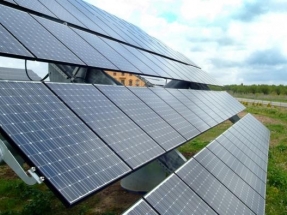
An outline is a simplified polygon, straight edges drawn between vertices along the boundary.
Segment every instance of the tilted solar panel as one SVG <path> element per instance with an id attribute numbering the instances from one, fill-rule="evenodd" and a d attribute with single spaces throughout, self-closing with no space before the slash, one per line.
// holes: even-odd
<path id="1" fill-rule="evenodd" d="M 136 96 L 130 91 L 126 87 L 120 86 L 112 86 L 96 85 L 96 87 L 114 103 L 125 113 L 151 137 L 163 148 L 168 151 L 186 142 L 186 140 L 165 121 L 156 113 Z"/>
<path id="2" fill-rule="evenodd" d="M 35 166 L 38 174 L 44 177 L 47 183 L 61 198 L 65 204 L 70 205 L 74 204 L 110 183 L 132 170 L 106 145 L 75 115 L 49 90 L 42 83 L 8 82 L 1 82 L 0 87 L 0 117 L 1 133 L 4 133 L 6 138 L 18 148 L 27 159 L 30 166 Z"/>
<path id="3" fill-rule="evenodd" d="M 256 192 L 262 196 L 262 198 L 265 198 L 265 182 L 263 181 L 255 174 L 248 168 L 238 159 L 220 144 L 221 140 L 220 138 L 213 142 L 215 143 L 208 145 L 208 149 L 213 153 L 231 169 L 242 179 L 253 188 Z"/>
<path id="4" fill-rule="evenodd" d="M 73 31 L 68 27 L 66 25 L 54 22 L 37 16 L 32 16 L 40 23 L 51 33 L 56 37 L 67 47 L 79 58 L 87 65 L 93 67 L 103 68 L 107 69 L 116 70 L 119 69 L 111 62 L 95 49 L 92 47 L 85 41 Z"/>
<path id="5" fill-rule="evenodd" d="M 0 45 L 0 52 L 1 52 L 5 55 L 9 56 L 12 55 L 21 56 L 33 59 L 35 57 L 18 41 L 0 24 L 0 38 L 1 36 Z"/>
<path id="6" fill-rule="evenodd" d="M 14 0 L 17 4 L 23 7 L 27 8 L 31 10 L 33 10 L 39 13 L 45 14 L 52 17 L 56 17 L 52 12 L 54 11 L 51 11 L 44 6 L 38 1 L 32 0 Z"/>
<path id="7" fill-rule="evenodd" d="M 210 151 L 208 150 L 204 150 L 195 156 L 195 159 L 200 163 L 235 195 L 248 207 L 256 214 L 264 214 L 264 210 L 265 200 L 251 187 L 242 179 L 231 169 Z"/>
<path id="8" fill-rule="evenodd" d="M 188 140 L 194 137 L 194 133 L 192 131 L 194 130 L 194 126 L 192 125 L 184 118 L 165 102 L 160 98 L 149 90 L 148 88 L 132 87 L 128 87 L 128 88 L 159 115 L 175 129 L 184 137 Z"/>
<path id="9" fill-rule="evenodd" d="M 164 150 L 157 144 L 140 128 L 128 117 L 96 88 L 92 85 L 88 84 L 69 84 L 49 83 L 47 85 L 82 119 L 86 123 L 130 166 L 134 169 L 150 161 L 164 153 Z"/>
<path id="10" fill-rule="evenodd" d="M 23 44 L 37 57 L 43 60 L 50 60 L 64 62 L 73 64 L 86 65 L 67 48 L 61 43 L 43 27 L 34 19 L 27 13 L 6 6 L 0 5 L 0 21 L 2 25 L 6 28 Z"/>
<path id="11" fill-rule="evenodd" d="M 160 88 L 148 88 L 151 90 L 158 96 L 168 104 L 174 109 L 187 120 L 197 129 L 194 131 L 195 135 L 199 133 L 196 131 L 206 130 L 211 127 L 205 123 L 206 124 L 201 123 L 203 124 L 196 123 L 199 119 L 200 121 L 202 117 L 194 114 L 193 110 L 195 109 L 193 107 L 192 110 L 185 105 L 174 96 L 168 91 L 166 89 Z M 204 113 L 202 113 L 206 115 L 208 114 Z M 198 128 L 195 126 L 199 126 Z"/>
<path id="12" fill-rule="evenodd" d="M 123 214 L 124 215 L 138 215 L 142 214 L 151 215 L 158 215 L 158 213 L 150 206 L 145 202 L 147 201 L 145 201 L 141 199 L 141 200 L 136 203 L 136 204 Z"/>
<path id="13" fill-rule="evenodd" d="M 180 102 L 184 105 L 191 111 L 189 115 L 189 117 L 193 120 L 193 124 L 196 128 L 202 132 L 207 130 L 211 127 L 208 125 L 214 125 L 215 122 L 212 117 L 209 116 L 209 114 L 205 113 L 199 109 L 201 108 L 195 104 L 195 100 L 193 101 L 190 100 L 178 90 L 176 89 L 167 89 L 169 88 L 165 89 L 171 94 Z M 183 91 L 188 91 L 186 90 L 180 90 Z M 212 120 L 212 124 L 211 122 Z"/>
<path id="14" fill-rule="evenodd" d="M 150 192 L 144 197 L 146 201 L 156 209 L 159 214 L 176 214 L 180 215 L 197 214 L 204 214 L 209 215 L 216 214 L 216 212 L 206 204 L 206 202 L 202 199 L 192 190 L 177 176 L 173 174 L 169 177 L 155 189 Z"/>
<path id="15" fill-rule="evenodd" d="M 207 204 L 211 207 L 219 214 L 236 214 L 240 215 L 245 214 L 255 214 L 245 205 L 232 193 L 199 163 L 195 159 L 191 159 L 178 170 L 175 173 L 203 199 L 205 200 Z"/>

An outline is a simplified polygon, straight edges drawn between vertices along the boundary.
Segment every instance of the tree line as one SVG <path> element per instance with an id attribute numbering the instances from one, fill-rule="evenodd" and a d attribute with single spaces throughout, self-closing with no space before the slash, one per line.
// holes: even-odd
<path id="1" fill-rule="evenodd" d="M 211 86 L 209 87 L 213 90 L 222 90 L 227 91 L 232 93 L 245 94 L 262 94 L 267 95 L 271 94 L 282 95 L 287 95 L 287 86 L 285 85 L 268 85 L 264 84 L 256 85 L 246 85 L 240 84 L 242 85 L 233 85 L 215 86 Z"/>

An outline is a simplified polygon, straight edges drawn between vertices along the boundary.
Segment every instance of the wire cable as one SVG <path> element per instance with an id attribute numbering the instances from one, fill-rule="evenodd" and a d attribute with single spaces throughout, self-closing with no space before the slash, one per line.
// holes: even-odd
<path id="1" fill-rule="evenodd" d="M 25 58 L 25 71 L 27 76 L 30 81 L 35 81 L 29 76 L 28 72 L 27 67 L 27 61 Z M 39 81 L 43 82 L 45 80 L 49 77 L 49 71 L 46 76 L 45 76 L 40 80 Z"/>

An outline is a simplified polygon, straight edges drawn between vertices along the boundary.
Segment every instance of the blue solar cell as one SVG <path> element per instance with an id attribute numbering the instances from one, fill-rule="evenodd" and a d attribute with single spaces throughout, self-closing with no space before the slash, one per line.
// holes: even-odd
<path id="1" fill-rule="evenodd" d="M 134 205 L 124 213 L 122 214 L 125 215 L 138 215 L 142 214 L 149 215 L 157 215 L 158 213 L 150 206 L 143 200 L 142 199 Z"/>
<path id="2" fill-rule="evenodd" d="M 130 91 L 126 87 L 120 86 L 107 86 L 97 85 L 98 89 L 99 89 L 114 103 L 125 113 L 137 124 L 148 134 L 161 146 L 167 151 L 172 149 L 184 143 L 186 140 L 165 121 L 149 107 Z"/>
<path id="3" fill-rule="evenodd" d="M 159 97 L 165 102 L 169 105 L 182 116 L 194 127 L 194 129 L 190 131 L 193 133 L 193 137 L 197 136 L 196 135 L 200 134 L 200 132 L 196 127 L 194 123 L 194 119 L 193 117 L 195 116 L 194 113 L 183 104 L 175 97 L 166 90 L 167 89 L 161 88 L 148 88 L 151 90 Z"/>
<path id="4" fill-rule="evenodd" d="M 14 0 L 17 4 L 21 6 L 37 12 L 50 16 L 56 18 L 56 16 L 48 9 L 39 2 L 40 1 L 34 0 Z"/>
<path id="5" fill-rule="evenodd" d="M 0 39 L 1 37 L 0 44 L 0 51 L 2 54 L 13 55 L 31 58 L 34 58 L 34 56 L 20 43 L 1 25 L 0 26 Z"/>
<path id="6" fill-rule="evenodd" d="M 0 14 L 1 24 L 6 28 L 23 44 L 38 58 L 45 60 L 49 60 L 74 64 L 85 65 L 82 61 L 78 58 L 59 41 L 43 27 L 34 19 L 27 13 L 2 5 L 0 5 L 1 14 Z"/>
<path id="7" fill-rule="evenodd" d="M 191 187 L 193 191 L 197 193 L 201 198 L 205 200 L 207 204 L 213 208 L 218 214 L 239 214 L 237 215 L 247 214 L 254 215 L 254 213 L 245 205 L 232 193 L 211 174 L 199 163 L 195 159 L 191 159 L 180 168 L 176 173 L 187 185 Z"/>
<path id="8" fill-rule="evenodd" d="M 122 71 L 125 71 L 137 73 L 141 73 L 142 72 L 126 59 L 119 53 L 116 51 L 102 40 L 99 36 L 86 32 L 76 29 L 72 28 L 72 30 L 73 30 L 85 40 L 94 48 L 97 50 L 104 56 L 108 59 Z"/>
<path id="9" fill-rule="evenodd" d="M 42 18 L 35 16 L 33 16 L 36 20 L 40 22 L 44 27 L 54 35 L 84 62 L 89 66 L 93 67 L 104 68 L 113 70 L 118 68 L 114 65 L 111 62 L 95 49 L 92 47 L 84 40 L 68 27 L 68 26 Z"/>
<path id="10" fill-rule="evenodd" d="M 162 183 L 160 185 L 150 192 L 144 197 L 150 205 L 152 205 L 155 210 L 160 214 L 184 215 L 193 214 L 204 214 L 208 215 L 217 213 L 212 209 L 195 193 L 177 176 L 173 174 L 169 177 Z"/>
<path id="11" fill-rule="evenodd" d="M 200 163 L 212 174 L 223 184 L 235 195 L 247 206 L 256 214 L 264 214 L 265 200 L 251 187 L 242 179 L 231 169 L 227 166 L 209 150 L 203 150 L 194 157 Z"/>
<path id="12" fill-rule="evenodd" d="M 28 160 L 30 165 L 35 167 L 40 176 L 44 176 L 45 180 L 62 199 L 67 205 L 72 205 L 91 194 L 126 174 L 131 170 L 110 148 L 106 145 L 69 109 L 49 90 L 42 83 L 8 82 L 1 82 L 0 87 L 0 126 L 7 136 L 18 149 L 25 155 Z"/>
<path id="13" fill-rule="evenodd" d="M 55 0 L 39 0 L 42 4 L 55 14 L 58 18 L 69 23 L 70 23 L 86 28 L 86 26 L 71 14 L 64 8 Z"/>
<path id="14" fill-rule="evenodd" d="M 137 168 L 157 157 L 165 152 L 140 128 L 117 107 L 98 90 L 93 85 L 77 84 L 66 84 L 48 83 L 48 85 L 72 110 L 85 122 L 124 160 L 133 168 Z"/>
<path id="15" fill-rule="evenodd" d="M 194 127 L 182 116 L 178 113 L 170 106 L 161 99 L 147 88 L 133 87 L 129 87 L 130 90 L 136 95 L 151 108 L 160 116 L 166 121 L 184 137 L 188 140 L 194 137 L 194 132 L 193 134 Z"/>
<path id="16" fill-rule="evenodd" d="M 207 117 L 212 118 L 202 111 L 200 111 L 200 106 L 198 106 L 194 103 L 196 103 L 198 99 L 196 100 L 190 100 L 182 93 L 180 92 L 185 92 L 188 90 L 182 90 L 180 91 L 176 89 L 165 89 L 171 94 L 189 109 L 190 109 L 190 112 L 189 117 L 193 120 L 193 124 L 199 131 L 203 132 L 209 129 L 210 127 L 208 123 L 212 120 Z"/>

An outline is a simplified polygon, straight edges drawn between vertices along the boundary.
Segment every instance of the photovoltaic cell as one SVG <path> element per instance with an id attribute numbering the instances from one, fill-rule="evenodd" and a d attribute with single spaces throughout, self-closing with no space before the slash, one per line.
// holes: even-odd
<path id="1" fill-rule="evenodd" d="M 70 2 L 71 1 L 65 0 L 56 0 L 57 2 L 71 14 L 74 16 L 89 29 L 96 32 L 104 35 L 108 35 L 109 36 L 107 32 L 103 29 L 101 28 L 90 19 L 87 15 L 83 13 Z"/>
<path id="2" fill-rule="evenodd" d="M 176 111 L 182 116 L 189 122 L 194 126 L 194 128 L 193 132 L 194 136 L 198 135 L 200 132 L 196 127 L 193 120 L 194 113 L 183 104 L 176 98 L 165 89 L 161 88 L 148 88 L 151 90 L 159 97 L 165 102 L 168 104 Z"/>
<path id="3" fill-rule="evenodd" d="M 213 215 L 217 214 L 195 193 L 177 176 L 173 174 L 157 187 L 146 195 L 144 198 L 149 202 L 149 204 L 153 206 L 159 214 L 172 214 L 181 215 L 200 214 Z"/>
<path id="4" fill-rule="evenodd" d="M 8 139 L 13 140 L 13 145 L 17 146 L 27 158 L 31 166 L 35 166 L 40 176 L 44 176 L 46 181 L 62 198 L 66 204 L 71 205 L 112 182 L 130 171 L 130 168 L 113 152 L 77 117 L 55 96 L 42 83 L 8 82 L 1 82 L 0 89 L 0 124 Z"/>
<path id="5" fill-rule="evenodd" d="M 140 214 L 145 215 L 143 214 L 148 215 L 158 215 L 158 213 L 148 205 L 145 201 L 141 199 L 140 201 L 139 201 L 124 213 L 122 214 L 125 215 L 142 215 Z"/>
<path id="6" fill-rule="evenodd" d="M 243 164 L 218 142 L 221 139 L 218 139 L 208 146 L 208 149 L 212 152 L 222 161 L 231 169 L 242 179 L 248 184 L 259 194 L 264 198 L 265 196 L 265 183 Z"/>
<path id="7" fill-rule="evenodd" d="M 50 60 L 69 63 L 74 64 L 84 65 L 84 63 L 71 52 L 61 43 L 43 27 L 34 19 L 27 13 L 2 5 L 0 5 L 0 20 L 1 24 L 5 27 L 22 43 L 38 58 L 45 60 Z"/>
<path id="8" fill-rule="evenodd" d="M 1 37 L 0 44 L 0 52 L 9 55 L 14 55 L 32 58 L 34 58 L 34 56 L 20 43 L 0 24 L 0 39 Z"/>
<path id="9" fill-rule="evenodd" d="M 177 169 L 176 174 L 195 192 L 203 199 L 205 200 L 207 204 L 211 207 L 219 214 L 239 214 L 237 215 L 247 214 L 254 215 L 254 213 L 245 205 L 232 193 L 211 174 L 200 164 L 194 159 L 191 159 L 178 170 Z"/>
<path id="10" fill-rule="evenodd" d="M 60 19 L 67 22 L 80 26 L 85 28 L 87 27 L 71 14 L 64 8 L 55 0 L 39 0 L 43 5 L 51 11 Z"/>
<path id="11" fill-rule="evenodd" d="M 135 66 L 126 59 L 119 53 L 114 50 L 113 48 L 108 45 L 101 39 L 96 35 L 73 28 L 71 29 L 73 30 L 85 40 L 94 48 L 97 50 L 104 56 L 108 59 L 116 66 L 121 70 L 123 71 L 127 71 L 137 73 L 142 73 Z"/>
<path id="12" fill-rule="evenodd" d="M 266 162 L 257 154 L 256 149 L 252 149 L 251 145 L 241 136 L 243 135 L 237 135 L 236 131 L 234 128 L 230 128 L 228 133 L 223 134 L 230 139 L 232 138 L 230 137 L 237 139 L 232 143 L 234 144 L 239 148 L 256 163 L 261 169 L 265 171 L 266 166 Z M 240 141 L 237 141 L 238 140 Z"/>
<path id="13" fill-rule="evenodd" d="M 167 123 L 157 114 L 149 107 L 130 91 L 126 87 L 120 86 L 109 86 L 97 85 L 98 90 L 99 89 L 114 103 L 124 112 L 138 125 L 148 134 L 161 146 L 168 151 L 185 142 L 186 140 Z"/>
<path id="14" fill-rule="evenodd" d="M 245 148 L 243 144 L 229 132 L 228 132 L 221 135 L 220 140 L 220 144 L 233 154 L 236 157 L 247 167 L 255 174 L 265 183 L 266 183 L 266 173 L 257 163 L 256 159 L 253 158 L 255 157 L 251 151 L 251 150 L 246 147 Z"/>
<path id="15" fill-rule="evenodd" d="M 194 130 L 194 126 L 193 126 L 184 118 L 179 114 L 171 107 L 160 98 L 152 92 L 147 88 L 134 87 L 130 87 L 127 89 L 129 89 L 136 95 L 151 108 L 175 129 L 184 137 L 188 140 L 194 137 L 194 133 L 192 131 Z"/>
<path id="16" fill-rule="evenodd" d="M 148 162 L 158 156 L 165 152 L 144 132 L 129 118 L 118 108 L 97 89 L 93 85 L 77 84 L 64 84 L 48 83 L 48 85 L 70 108 L 100 136 L 115 152 L 133 168 L 136 168 Z"/>
<path id="17" fill-rule="evenodd" d="M 264 214 L 265 200 L 245 182 L 209 150 L 203 150 L 194 157 L 200 163 L 212 174 L 223 184 L 235 195 L 248 207 L 256 214 Z"/>
<path id="18" fill-rule="evenodd" d="M 39 2 L 40 1 L 34 0 L 14 0 L 17 4 L 21 6 L 37 12 L 50 16 L 56 18 L 54 14 L 48 9 Z"/>
<path id="19" fill-rule="evenodd" d="M 96 50 L 92 47 L 85 41 L 67 26 L 63 24 L 58 23 L 42 18 L 35 16 L 33 16 L 36 20 L 40 22 L 44 27 L 54 35 L 84 62 L 89 66 L 94 67 L 110 69 L 114 70 L 115 69 L 119 69 L 113 65 L 108 59 L 103 56 Z"/>
<path id="20" fill-rule="evenodd" d="M 17 4 L 12 0 L 5 0 L 3 1 L 9 2 L 13 4 Z"/>
<path id="21" fill-rule="evenodd" d="M 191 101 L 179 91 L 176 89 L 165 89 L 170 93 L 176 98 L 183 104 L 192 111 L 190 112 L 189 116 L 191 120 L 192 118 L 193 124 L 198 130 L 202 132 L 207 130 L 210 128 L 208 124 L 202 119 L 199 117 L 196 111 L 197 110 L 198 110 L 194 102 L 192 101 Z"/>
<path id="22" fill-rule="evenodd" d="M 190 99 L 194 99 L 194 103 L 214 119 L 217 123 L 217 124 L 222 122 L 226 119 L 228 119 L 228 117 L 225 118 L 218 113 L 217 114 L 217 110 L 215 110 L 212 108 L 211 107 L 212 105 L 210 100 L 209 99 L 207 100 L 203 98 L 197 90 L 189 90 L 185 92 L 187 92 L 192 95 L 189 95 L 188 98 Z M 186 93 L 185 95 L 187 95 Z"/>
<path id="23" fill-rule="evenodd" d="M 204 104 L 202 104 L 197 97 L 196 97 L 191 94 L 190 95 L 190 90 L 182 89 L 178 89 L 179 92 L 183 94 L 183 96 L 180 96 L 179 99 L 182 99 L 180 100 L 185 101 L 187 107 L 191 110 L 201 119 L 209 126 L 209 128 L 214 126 L 218 124 L 213 118 L 210 114 L 210 113 L 203 110 L 202 109 L 201 105 L 204 106 L 206 105 Z"/>

